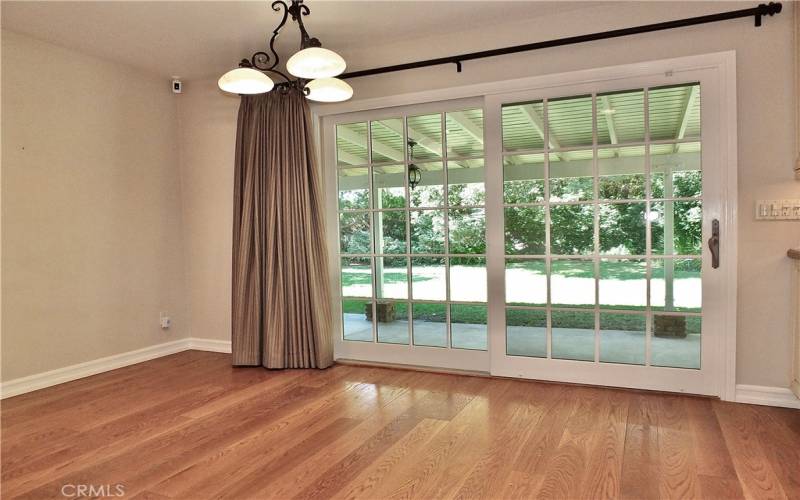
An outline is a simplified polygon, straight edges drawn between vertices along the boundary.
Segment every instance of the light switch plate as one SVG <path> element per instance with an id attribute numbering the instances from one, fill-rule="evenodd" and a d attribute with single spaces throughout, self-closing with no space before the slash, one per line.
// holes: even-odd
<path id="1" fill-rule="evenodd" d="M 758 220 L 800 220 L 800 199 L 788 200 L 757 200 L 755 210 L 755 218 Z"/>

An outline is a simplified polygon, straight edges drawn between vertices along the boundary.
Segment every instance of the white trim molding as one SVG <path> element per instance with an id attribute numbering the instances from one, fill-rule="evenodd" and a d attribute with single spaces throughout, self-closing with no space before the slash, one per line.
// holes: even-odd
<path id="1" fill-rule="evenodd" d="M 736 387 L 736 395 L 735 402 L 742 403 L 800 409 L 800 400 L 792 392 L 789 388 L 738 384 Z"/>
<path id="2" fill-rule="evenodd" d="M 227 353 L 231 353 L 231 345 L 230 341 L 194 338 L 185 338 L 136 350 L 110 356 L 7 381 L 0 384 L 0 400 L 10 397 L 68 382 L 82 378 L 184 351 L 189 350 L 197 350 Z"/>
<path id="3" fill-rule="evenodd" d="M 486 172 L 502 169 L 502 152 L 497 149 L 502 143 L 499 110 L 503 103 L 522 102 L 557 96 L 577 95 L 688 82 L 700 82 L 706 93 L 702 100 L 704 121 L 702 157 L 703 170 L 716 176 L 703 193 L 703 241 L 710 237 L 711 219 L 718 219 L 722 240 L 719 269 L 704 275 L 702 369 L 685 371 L 659 367 L 660 381 L 651 378 L 656 370 L 639 373 L 640 369 L 610 363 L 601 365 L 567 361 L 506 356 L 503 300 L 492 299 L 503 295 L 502 218 L 502 185 L 492 175 L 486 178 L 487 249 L 489 360 L 485 360 L 486 353 L 462 355 L 454 350 L 428 350 L 371 342 L 345 342 L 341 334 L 341 314 L 334 317 L 334 358 L 399 364 L 408 363 L 446 368 L 487 370 L 494 375 L 611 386 L 634 387 L 717 396 L 726 401 L 737 401 L 736 367 L 738 227 L 736 51 L 720 52 L 482 83 L 312 106 L 316 126 L 321 136 L 321 160 L 329 221 L 326 237 L 330 251 L 330 278 L 334 285 L 339 284 L 338 221 L 335 128 L 337 124 L 418 113 L 463 109 L 465 101 L 483 99 L 485 123 L 484 135 Z M 335 286 L 331 305 L 334 311 L 341 312 L 340 287 Z M 710 258 L 710 250 L 703 244 L 703 260 Z M 416 359 L 425 351 L 426 359 Z"/>
<path id="4" fill-rule="evenodd" d="M 110 356 L 29 376 L 16 379 L 0 384 L 0 394 L 3 399 L 131 365 L 189 350 L 195 350 L 224 353 L 231 353 L 231 341 L 197 338 L 186 338 L 120 354 Z M 788 388 L 740 384 L 736 386 L 735 402 L 742 403 L 800 409 L 800 399 L 796 398 Z M 412 366 L 403 366 L 407 369 L 416 369 Z"/>
<path id="5" fill-rule="evenodd" d="M 188 343 L 186 350 L 196 350 L 212 352 L 225 353 L 229 354 L 232 352 L 231 341 L 216 340 L 212 339 L 196 338 L 192 337 L 187 339 Z"/>

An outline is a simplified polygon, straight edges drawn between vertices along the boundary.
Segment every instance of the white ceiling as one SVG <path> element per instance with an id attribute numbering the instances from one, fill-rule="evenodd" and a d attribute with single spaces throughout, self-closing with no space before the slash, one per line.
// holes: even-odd
<path id="1" fill-rule="evenodd" d="M 21 1 L 3 1 L 0 5 L 3 28 L 99 57 L 110 59 L 166 77 L 177 76 L 187 79 L 214 77 L 235 66 L 240 59 L 266 47 L 269 35 L 281 16 L 271 10 L 269 0 L 258 1 L 155 1 L 43 2 Z M 477 30 L 484 26 L 524 20 L 597 5 L 597 2 L 469 1 L 342 1 L 313 0 L 305 2 L 313 12 L 303 20 L 311 35 L 319 38 L 325 47 L 338 51 L 348 60 L 348 70 L 363 69 L 348 53 L 356 54 L 359 48 L 393 43 L 405 39 Z M 290 19 L 280 36 L 278 51 L 284 62 L 299 46 L 299 33 Z M 425 58 L 419 54 L 408 54 L 409 61 Z"/>

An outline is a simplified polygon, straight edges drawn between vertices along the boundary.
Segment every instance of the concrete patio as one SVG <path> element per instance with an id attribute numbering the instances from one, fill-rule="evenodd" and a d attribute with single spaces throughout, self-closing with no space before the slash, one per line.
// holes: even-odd
<path id="1" fill-rule="evenodd" d="M 689 368 L 699 368 L 701 335 L 690 334 L 683 338 L 653 337 L 651 348 L 651 365 L 658 366 Z M 600 337 L 600 359 L 604 362 L 632 364 L 645 364 L 645 337 L 643 332 L 612 330 L 602 330 Z M 594 332 L 587 329 L 553 328 L 553 358 L 590 361 L 594 360 Z M 546 357 L 546 330 L 541 327 L 509 326 L 507 330 L 507 352 L 511 355 Z M 453 323 L 452 328 L 453 346 L 462 349 L 486 350 L 487 346 L 486 325 Z M 422 321 L 413 321 L 414 344 L 420 346 L 447 347 L 446 323 Z M 372 325 L 363 314 L 345 313 L 344 318 L 345 341 L 372 341 Z M 378 323 L 378 340 L 383 343 L 409 344 L 408 320 L 397 320 L 389 323 Z"/>

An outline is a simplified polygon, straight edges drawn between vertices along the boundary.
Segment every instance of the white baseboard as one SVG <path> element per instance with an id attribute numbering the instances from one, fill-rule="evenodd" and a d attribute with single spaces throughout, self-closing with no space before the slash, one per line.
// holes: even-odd
<path id="1" fill-rule="evenodd" d="M 800 409 L 800 400 L 792 392 L 789 388 L 765 386 L 745 385 L 740 384 L 736 386 L 736 402 L 769 406 L 773 406 Z"/>
<path id="2" fill-rule="evenodd" d="M 0 398 L 6 398 L 78 379 L 138 363 L 188 350 L 196 350 L 225 353 L 231 353 L 231 341 L 197 338 L 190 337 L 111 356 L 8 381 L 0 384 Z M 800 401 L 789 388 L 738 384 L 736 388 L 736 402 L 772 406 L 800 409 Z"/>
<path id="3" fill-rule="evenodd" d="M 231 342 L 227 341 L 193 338 L 186 338 L 98 359 L 28 376 L 7 381 L 0 384 L 0 399 L 6 398 L 48 387 L 138 363 L 188 350 L 198 350 L 227 353 L 231 353 Z"/>
<path id="4" fill-rule="evenodd" d="M 232 353 L 231 341 L 218 340 L 198 338 L 188 338 L 188 345 L 187 349 L 213 352 L 228 353 Z"/>

